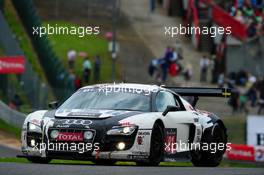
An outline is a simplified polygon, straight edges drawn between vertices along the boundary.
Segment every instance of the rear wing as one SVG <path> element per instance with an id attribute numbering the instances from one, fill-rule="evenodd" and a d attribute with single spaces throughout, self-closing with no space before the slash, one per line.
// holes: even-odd
<path id="1" fill-rule="evenodd" d="M 231 96 L 231 89 L 225 88 L 211 88 L 193 87 L 167 87 L 165 86 L 164 88 L 168 89 L 178 94 L 184 98 L 194 107 L 195 107 L 199 99 L 199 97 L 224 97 L 226 98 Z"/>
<path id="2" fill-rule="evenodd" d="M 227 97 L 231 96 L 231 90 L 227 88 L 211 88 L 193 87 L 167 87 L 165 86 L 164 88 L 171 90 L 178 94 L 182 96 L 186 96 L 201 97 Z"/>

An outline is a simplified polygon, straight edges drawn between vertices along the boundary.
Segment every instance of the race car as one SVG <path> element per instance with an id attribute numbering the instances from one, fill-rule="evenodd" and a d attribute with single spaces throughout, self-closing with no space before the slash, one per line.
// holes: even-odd
<path id="1" fill-rule="evenodd" d="M 222 120 L 213 113 L 196 109 L 195 106 L 200 96 L 217 97 L 226 97 L 231 95 L 229 89 L 215 88 L 194 88 L 170 87 L 151 85 L 122 83 L 118 84 L 99 84 L 81 88 L 63 103 L 59 107 L 58 103 L 50 103 L 51 110 L 42 110 L 31 113 L 26 118 L 22 130 L 22 154 L 17 157 L 25 157 L 30 161 L 34 163 L 48 163 L 53 159 L 61 159 L 90 160 L 97 164 L 113 164 L 117 161 L 133 161 L 142 166 L 156 166 L 163 161 L 176 161 L 180 158 L 190 159 L 194 166 L 218 166 L 222 159 L 224 153 L 227 148 L 227 133 L 226 128 Z"/>

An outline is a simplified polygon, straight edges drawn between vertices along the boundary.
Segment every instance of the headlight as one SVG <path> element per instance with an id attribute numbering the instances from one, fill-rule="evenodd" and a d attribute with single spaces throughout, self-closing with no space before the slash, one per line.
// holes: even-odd
<path id="1" fill-rule="evenodd" d="M 93 132 L 91 131 L 85 131 L 84 134 L 84 139 L 89 140 L 93 138 Z"/>
<path id="2" fill-rule="evenodd" d="M 37 132 L 41 133 L 41 127 L 37 125 L 32 123 L 28 123 L 28 131 L 33 132 Z"/>
<path id="3" fill-rule="evenodd" d="M 52 130 L 50 134 L 50 136 L 52 139 L 56 139 L 59 135 L 59 131 L 57 130 Z"/>
<path id="4" fill-rule="evenodd" d="M 133 125 L 128 125 L 130 126 L 115 126 L 111 129 L 107 131 L 107 135 L 130 135 L 136 130 L 137 126 Z"/>

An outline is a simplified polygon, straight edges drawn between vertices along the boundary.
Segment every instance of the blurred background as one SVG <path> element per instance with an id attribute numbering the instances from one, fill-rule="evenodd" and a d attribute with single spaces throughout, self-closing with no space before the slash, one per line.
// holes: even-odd
<path id="1" fill-rule="evenodd" d="M 204 87 L 226 87 L 231 88 L 232 94 L 230 98 L 200 98 L 198 108 L 214 112 L 223 119 L 227 127 L 229 135 L 229 142 L 240 145 L 246 146 L 245 150 L 238 146 L 237 150 L 244 151 L 253 150 L 251 157 L 244 156 L 243 160 L 254 162 L 264 160 L 264 127 L 264 39 L 263 35 L 264 27 L 264 0 L 258 0 L 99 0 L 0 0 L 0 132 L 0 144 L 5 142 L 7 132 L 16 133 L 10 144 L 18 145 L 16 137 L 26 114 L 36 110 L 48 108 L 48 103 L 52 101 L 62 102 L 80 87 L 92 84 L 101 83 L 121 82 L 179 86 Z M 99 27 L 100 35 L 86 35 L 82 37 L 75 35 L 47 35 L 40 37 L 33 34 L 33 28 L 44 26 L 65 27 Z M 231 27 L 232 35 L 218 34 L 214 37 L 210 34 L 202 34 L 176 35 L 172 37 L 165 35 L 165 27 L 181 27 L 179 26 L 202 27 Z"/>

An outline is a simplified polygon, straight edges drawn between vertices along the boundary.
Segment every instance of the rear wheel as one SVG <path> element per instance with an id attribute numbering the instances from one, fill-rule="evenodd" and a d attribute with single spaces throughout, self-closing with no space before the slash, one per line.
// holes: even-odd
<path id="1" fill-rule="evenodd" d="M 226 149 L 227 138 L 226 129 L 221 124 L 217 123 L 215 123 L 210 129 L 206 129 L 203 136 L 200 150 L 192 151 L 191 154 L 192 159 L 191 160 L 194 166 L 213 167 L 215 167 L 219 165 L 223 157 L 223 155 Z M 203 145 L 207 144 L 208 149 L 206 150 L 202 150 L 203 146 Z M 220 144 L 222 145 L 220 148 Z"/>
<path id="2" fill-rule="evenodd" d="M 29 159 L 27 160 L 33 163 L 47 164 L 53 159 L 38 157 L 31 157 L 26 159 Z"/>
<path id="3" fill-rule="evenodd" d="M 152 131 L 151 140 L 150 151 L 150 155 L 148 160 L 144 162 L 137 162 L 137 165 L 142 166 L 158 166 L 159 164 L 162 160 L 164 155 L 164 132 L 162 127 L 157 123 L 155 123 Z"/>

